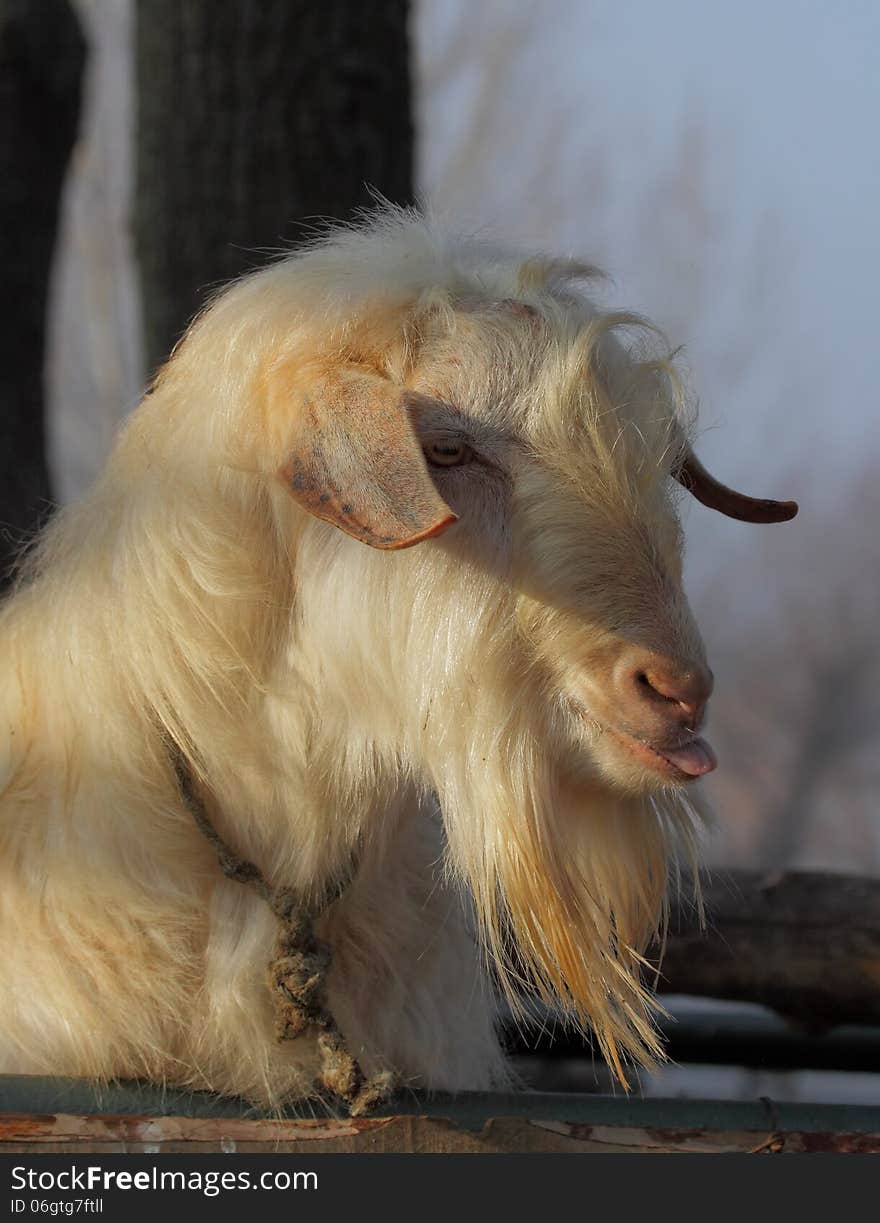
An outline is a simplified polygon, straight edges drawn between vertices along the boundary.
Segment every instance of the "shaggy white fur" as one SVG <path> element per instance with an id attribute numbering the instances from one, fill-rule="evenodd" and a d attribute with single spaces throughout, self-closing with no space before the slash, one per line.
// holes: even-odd
<path id="1" fill-rule="evenodd" d="M 358 876 L 319 928 L 332 951 L 330 1009 L 366 1070 L 391 1069 L 415 1086 L 484 1089 L 507 1078 L 495 1028 L 497 984 L 513 998 L 525 986 L 592 1031 L 612 1066 L 659 1055 L 641 954 L 661 922 L 670 863 L 678 848 L 691 853 L 698 819 L 682 788 L 646 769 L 611 732 L 616 717 L 608 676 L 619 651 L 633 643 L 677 657 L 703 657 L 681 586 L 681 542 L 671 478 L 689 430 L 672 366 L 615 338 L 639 319 L 600 313 L 578 288 L 591 269 L 445 233 L 413 212 L 389 210 L 233 284 L 197 319 L 122 432 L 102 477 L 83 501 L 59 514 L 26 560 L 17 589 L 0 613 L 0 1071 L 138 1077 L 241 1094 L 270 1105 L 315 1094 L 315 1038 L 276 1042 L 266 973 L 276 922 L 260 898 L 225 877 L 181 801 L 167 753 L 169 739 L 185 753 L 221 835 L 271 879 L 313 897 L 359 856 Z"/>

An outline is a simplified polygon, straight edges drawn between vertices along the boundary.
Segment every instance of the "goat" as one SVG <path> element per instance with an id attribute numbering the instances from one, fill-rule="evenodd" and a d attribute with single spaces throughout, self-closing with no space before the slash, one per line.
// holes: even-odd
<path id="1" fill-rule="evenodd" d="M 498 998 L 538 997 L 593 1035 L 612 1068 L 661 1057 L 643 953 L 662 921 L 671 863 L 695 852 L 700 820 L 686 787 L 716 763 L 698 731 L 713 680 L 683 590 L 676 486 L 739 518 L 773 522 L 793 516 L 793 503 L 757 502 L 717 485 L 691 453 L 692 419 L 674 367 L 637 316 L 601 311 L 584 292 L 591 268 L 447 233 L 414 211 L 389 209 L 280 259 L 223 290 L 193 324 L 123 429 L 101 477 L 81 502 L 60 511 L 24 559 L 14 592 L 0 611 L 0 1072 L 148 1079 L 243 1096 L 269 1106 L 355 1091 L 333 1082 L 326 1053 L 345 1044 L 362 1072 L 429 1089 L 487 1089 L 510 1081 L 497 1030 Z M 279 1033 L 267 967 L 282 918 L 289 1029 Z M 297 945 L 297 904 L 314 924 Z"/>

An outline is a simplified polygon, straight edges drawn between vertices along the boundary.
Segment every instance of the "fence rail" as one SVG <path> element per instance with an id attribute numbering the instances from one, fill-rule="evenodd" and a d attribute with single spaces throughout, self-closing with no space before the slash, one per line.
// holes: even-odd
<path id="1" fill-rule="evenodd" d="M 576 1153 L 622 1152 L 791 1153 L 816 1152 L 880 1153 L 880 1107 L 776 1104 L 768 1100 L 748 1103 L 525 1093 L 425 1097 L 413 1094 L 397 1099 L 382 1116 L 355 1119 L 339 1116 L 265 1116 L 257 1113 L 244 1102 L 135 1084 L 114 1084 L 98 1088 L 84 1081 L 8 1075 L 0 1078 L 0 1152 L 248 1152 L 275 1151 L 299 1153 L 344 1152 L 543 1152 Z"/>

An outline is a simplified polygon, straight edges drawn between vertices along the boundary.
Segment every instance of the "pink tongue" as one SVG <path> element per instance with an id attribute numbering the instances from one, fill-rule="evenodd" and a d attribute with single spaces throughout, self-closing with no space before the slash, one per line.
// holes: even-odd
<path id="1" fill-rule="evenodd" d="M 697 777 L 713 771 L 717 766 L 717 760 L 712 749 L 706 741 L 701 738 L 697 738 L 681 747 L 671 750 L 663 749 L 662 754 L 666 759 L 687 775 Z"/>

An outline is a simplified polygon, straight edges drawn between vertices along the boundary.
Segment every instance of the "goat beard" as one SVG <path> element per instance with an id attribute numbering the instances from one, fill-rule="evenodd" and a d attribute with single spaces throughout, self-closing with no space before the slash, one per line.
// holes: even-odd
<path id="1" fill-rule="evenodd" d="M 649 1066 L 664 1058 L 654 1020 L 662 1010 L 645 981 L 648 945 L 663 946 L 669 881 L 683 855 L 694 867 L 700 817 L 680 791 L 637 797 L 615 793 L 599 780 L 575 775 L 548 750 L 545 733 L 536 726 L 527 701 L 506 701 L 507 717 L 498 717 L 497 688 L 492 684 L 471 698 L 483 707 L 469 720 L 469 741 L 455 753 L 443 752 L 445 766 L 435 778 L 447 832 L 450 866 L 472 894 L 487 963 L 516 1014 L 525 1014 L 533 998 L 555 1009 L 565 1021 L 593 1039 L 619 1081 L 626 1087 L 625 1063 Z"/>

